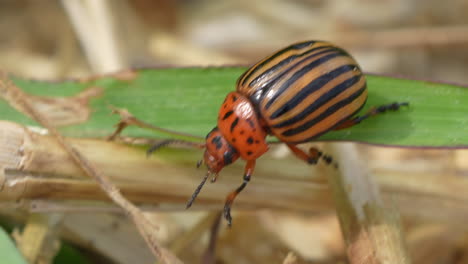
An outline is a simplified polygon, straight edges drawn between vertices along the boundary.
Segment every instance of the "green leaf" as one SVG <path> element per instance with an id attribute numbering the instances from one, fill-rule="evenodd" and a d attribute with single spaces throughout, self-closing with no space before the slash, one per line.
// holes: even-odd
<path id="1" fill-rule="evenodd" d="M 137 75 L 133 80 L 125 81 L 112 77 L 105 77 L 85 82 L 67 81 L 50 83 L 14 78 L 15 83 L 30 94 L 48 96 L 72 96 L 92 86 L 104 88 L 104 94 L 97 98 L 91 100 L 92 116 L 87 122 L 62 128 L 62 132 L 69 136 L 86 137 L 105 137 L 113 131 L 113 125 L 119 120 L 118 116 L 110 115 L 109 105 L 127 109 L 136 117 L 148 123 L 165 128 L 188 133 L 202 137 L 215 126 L 218 109 L 227 93 L 235 89 L 235 81 L 245 69 L 240 67 L 227 67 L 223 68 L 189 68 L 143 69 L 136 71 Z M 368 75 L 369 98 L 362 112 L 374 106 L 396 102 L 409 102 L 410 106 L 395 112 L 390 112 L 371 118 L 352 128 L 328 133 L 322 136 L 319 140 L 332 140 L 355 141 L 389 145 L 431 147 L 468 147 L 468 89 L 460 86 L 423 81 L 400 79 L 388 77 Z M 34 124 L 29 119 L 14 111 L 5 103 L 1 103 L 0 108 L 3 118 L 27 124 Z M 124 131 L 125 135 L 137 137 L 167 137 L 169 136 L 137 128 L 131 128 Z"/>
<path id="2" fill-rule="evenodd" d="M 59 264 L 63 263 L 72 264 L 84 264 L 93 263 L 87 259 L 82 253 L 72 245 L 62 241 L 62 246 L 59 252 L 55 258 L 54 259 L 53 263 Z"/>
<path id="3" fill-rule="evenodd" d="M 3 228 L 0 228 L 0 258 L 2 263 L 15 264 L 27 264 L 27 263 L 22 256 L 9 236 L 4 230 Z"/>

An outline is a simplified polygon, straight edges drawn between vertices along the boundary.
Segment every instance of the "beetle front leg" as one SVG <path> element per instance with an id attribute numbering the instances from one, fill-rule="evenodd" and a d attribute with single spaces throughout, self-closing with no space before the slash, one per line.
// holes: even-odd
<path id="1" fill-rule="evenodd" d="M 249 162 L 248 160 L 245 169 L 243 180 L 243 182 L 237 189 L 232 192 L 227 196 L 224 208 L 224 216 L 227 221 L 229 226 L 233 225 L 232 224 L 232 218 L 230 213 L 232 204 L 237 195 L 245 188 L 250 179 L 255 167 L 256 160 L 250 160 Z"/>

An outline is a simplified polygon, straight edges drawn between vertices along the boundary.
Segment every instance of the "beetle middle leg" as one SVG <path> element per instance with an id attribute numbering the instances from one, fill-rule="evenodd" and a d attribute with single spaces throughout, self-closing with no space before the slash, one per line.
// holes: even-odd
<path id="1" fill-rule="evenodd" d="M 303 160 L 309 164 L 316 165 L 319 160 L 323 160 L 325 163 L 329 165 L 333 163 L 333 164 L 335 168 L 336 166 L 337 168 L 337 164 L 333 162 L 333 158 L 329 155 L 325 154 L 317 148 L 313 147 L 310 148 L 308 153 L 305 152 L 293 144 L 286 144 L 289 148 L 296 156 L 302 160 Z"/>
<path id="2" fill-rule="evenodd" d="M 233 225 L 232 224 L 232 218 L 230 213 L 232 204 L 237 195 L 244 189 L 250 180 L 250 179 L 255 167 L 255 160 L 249 160 L 251 161 L 247 161 L 247 162 L 243 179 L 243 183 L 236 189 L 228 195 L 225 202 L 224 211 L 224 216 L 227 221 L 229 226 Z"/>
<path id="3" fill-rule="evenodd" d="M 335 130 L 339 130 L 351 127 L 360 123 L 364 120 L 370 117 L 389 111 L 396 111 L 400 109 L 400 107 L 405 106 L 409 106 L 409 102 L 403 102 L 401 103 L 396 102 L 386 105 L 382 105 L 377 107 L 373 107 L 366 112 L 366 113 L 361 116 L 357 116 L 347 120 L 343 122 L 338 126 L 333 129 Z"/>

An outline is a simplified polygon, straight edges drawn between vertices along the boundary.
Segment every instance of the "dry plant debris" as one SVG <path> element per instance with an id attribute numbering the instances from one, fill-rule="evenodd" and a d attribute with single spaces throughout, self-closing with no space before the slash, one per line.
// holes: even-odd
<path id="1" fill-rule="evenodd" d="M 2 95 L 9 94 L 8 100 L 17 105 L 36 121 L 48 130 L 48 131 L 68 154 L 78 167 L 80 167 L 89 177 L 93 178 L 112 200 L 122 208 L 125 212 L 133 221 L 155 256 L 163 263 L 169 264 L 176 263 L 182 263 L 178 258 L 169 251 L 161 246 L 155 237 L 154 233 L 158 230 L 157 226 L 150 222 L 140 209 L 127 200 L 120 192 L 118 188 L 111 182 L 109 178 L 96 169 L 93 164 L 79 152 L 69 144 L 66 140 L 50 122 L 47 117 L 35 109 L 33 104 L 29 98 L 22 96 L 21 90 L 18 88 L 3 74 L 0 83 L 0 92 Z"/>

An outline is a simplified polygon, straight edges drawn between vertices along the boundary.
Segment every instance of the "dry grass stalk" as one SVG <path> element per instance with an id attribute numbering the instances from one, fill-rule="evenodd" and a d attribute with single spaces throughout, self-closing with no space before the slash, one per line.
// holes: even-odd
<path id="1" fill-rule="evenodd" d="M 187 44 L 187 42 L 172 35 L 159 32 L 150 40 L 149 49 L 154 57 L 165 59 L 171 61 L 171 64 L 188 66 L 193 65 L 199 66 L 204 65 L 237 65 L 247 63 L 244 59 L 233 57 L 223 53 L 200 47 L 196 47 L 192 44 Z"/>
<path id="2" fill-rule="evenodd" d="M 16 229 L 13 234 L 16 241 L 18 248 L 22 254 L 29 263 L 39 264 L 40 263 L 52 263 L 53 259 L 60 249 L 60 241 L 58 238 L 58 233 L 61 226 L 61 222 L 63 218 L 63 214 L 30 214 L 22 232 L 20 234 Z"/>
<path id="3" fill-rule="evenodd" d="M 152 205 L 151 210 L 182 210 L 203 172 L 195 169 L 195 162 L 201 153 L 197 151 L 171 149 L 162 150 L 150 158 L 146 158 L 143 149 L 124 144 L 94 139 L 69 139 L 67 140 L 83 155 L 91 158 L 104 174 L 109 176 L 127 198 L 134 202 Z M 109 201 L 108 197 L 71 162 L 65 153 L 52 137 L 35 133 L 19 125 L 9 122 L 0 122 L 0 140 L 0 147 L 5 150 L 0 157 L 0 166 L 8 168 L 3 189 L 0 193 L 1 200 L 13 202 L 20 199 L 33 200 L 62 200 L 54 203 L 62 203 L 73 199 L 78 200 Z M 372 172 L 382 188 L 383 197 L 395 202 L 403 215 L 409 218 L 446 223 L 464 228 L 457 219 L 468 219 L 468 196 L 464 190 L 468 189 L 468 180 L 453 173 L 421 172 L 408 172 L 396 169 L 380 169 Z M 333 206 L 327 185 L 314 182 L 313 177 L 305 177 L 313 168 L 302 164 L 293 157 L 274 157 L 274 148 L 258 164 L 254 180 L 236 202 L 236 209 L 271 208 L 308 212 L 332 210 Z M 226 194 L 238 185 L 240 178 L 241 164 L 234 164 L 223 171 L 221 179 L 215 184 L 210 184 L 205 187 L 193 209 L 213 210 L 221 208 Z M 93 211 L 100 210 L 102 205 L 95 206 L 66 203 L 59 206 L 45 206 L 34 208 L 35 212 Z M 102 210 L 107 211 L 116 209 L 108 208 Z"/>
<path id="4" fill-rule="evenodd" d="M 285 259 L 284 258 L 283 264 L 296 264 L 298 263 L 297 256 L 293 255 L 295 254 L 291 252 L 289 252 Z"/>
<path id="5" fill-rule="evenodd" d="M 82 45 L 94 72 L 100 73 L 116 71 L 124 68 L 123 58 L 117 45 L 116 25 L 110 7 L 110 1 L 96 1 L 82 0 L 80 1 L 61 1 L 69 17 L 77 35 Z"/>
<path id="6" fill-rule="evenodd" d="M 333 194 L 341 227 L 347 247 L 347 255 L 351 264 L 372 263 L 410 263 L 407 251 L 403 242 L 398 213 L 388 208 L 384 208 L 382 200 L 377 186 L 369 176 L 363 165 L 357 158 L 358 154 L 351 144 L 332 144 L 328 147 L 329 151 L 339 162 L 340 166 L 338 170 L 333 170 L 332 175 L 329 179 L 330 184 Z"/>
<path id="7" fill-rule="evenodd" d="M 429 47 L 440 48 L 456 46 L 462 46 L 468 44 L 468 26 L 464 25 L 454 25 L 456 26 L 420 27 L 397 29 L 391 29 L 374 31 L 356 30 L 350 30 L 342 32 L 320 33 L 315 32 L 311 33 L 309 39 L 317 39 L 330 41 L 348 49 L 369 49 L 373 50 L 392 49 L 408 49 L 406 48 L 419 49 Z M 296 36 L 291 36 L 288 40 L 268 39 L 263 39 L 260 45 L 256 43 L 226 43 L 224 48 L 233 52 L 240 50 L 249 50 L 246 54 L 250 57 L 258 58 L 283 46 L 290 44 L 291 39 L 302 40 L 308 38 L 303 36 L 308 34 L 303 34 Z M 174 49 L 173 53 L 177 52 Z"/>
<path id="8" fill-rule="evenodd" d="M 15 100 L 15 104 L 21 105 L 24 110 L 36 121 L 48 130 L 48 131 L 72 159 L 75 164 L 85 172 L 85 174 L 94 179 L 99 185 L 113 201 L 120 206 L 133 221 L 155 256 L 163 263 L 171 264 L 174 263 L 183 263 L 177 257 L 167 250 L 160 246 L 154 235 L 157 229 L 143 214 L 139 209 L 125 198 L 107 176 L 98 171 L 85 157 L 68 143 L 64 137 L 60 134 L 56 128 L 49 123 L 47 117 L 43 116 L 33 108 L 31 103 L 26 98 L 19 96 L 13 96 L 16 94 L 21 95 L 20 89 L 17 87 L 3 74 L 0 84 L 0 93 L 4 94 L 8 93 L 12 95 L 11 100 Z"/>
<path id="9" fill-rule="evenodd" d="M 350 47 L 363 48 L 367 47 L 374 48 L 398 48 L 438 46 L 461 45 L 468 43 L 468 27 L 464 25 L 459 25 L 455 26 L 441 26 L 437 27 L 393 29 L 387 30 L 382 30 L 375 32 L 364 31 L 344 32 L 335 33 L 323 36 L 330 41 L 338 43 L 344 46 Z"/>
<path id="10" fill-rule="evenodd" d="M 463 245 L 461 245 L 462 239 L 463 239 L 462 234 L 458 228 L 451 226 L 436 224 L 427 224 L 425 225 L 419 225 L 408 228 L 407 239 L 408 248 L 410 249 L 411 257 L 414 263 L 434 264 L 443 263 L 452 263 L 461 264 L 467 262 L 458 262 L 457 259 L 464 254 L 462 252 Z"/>

